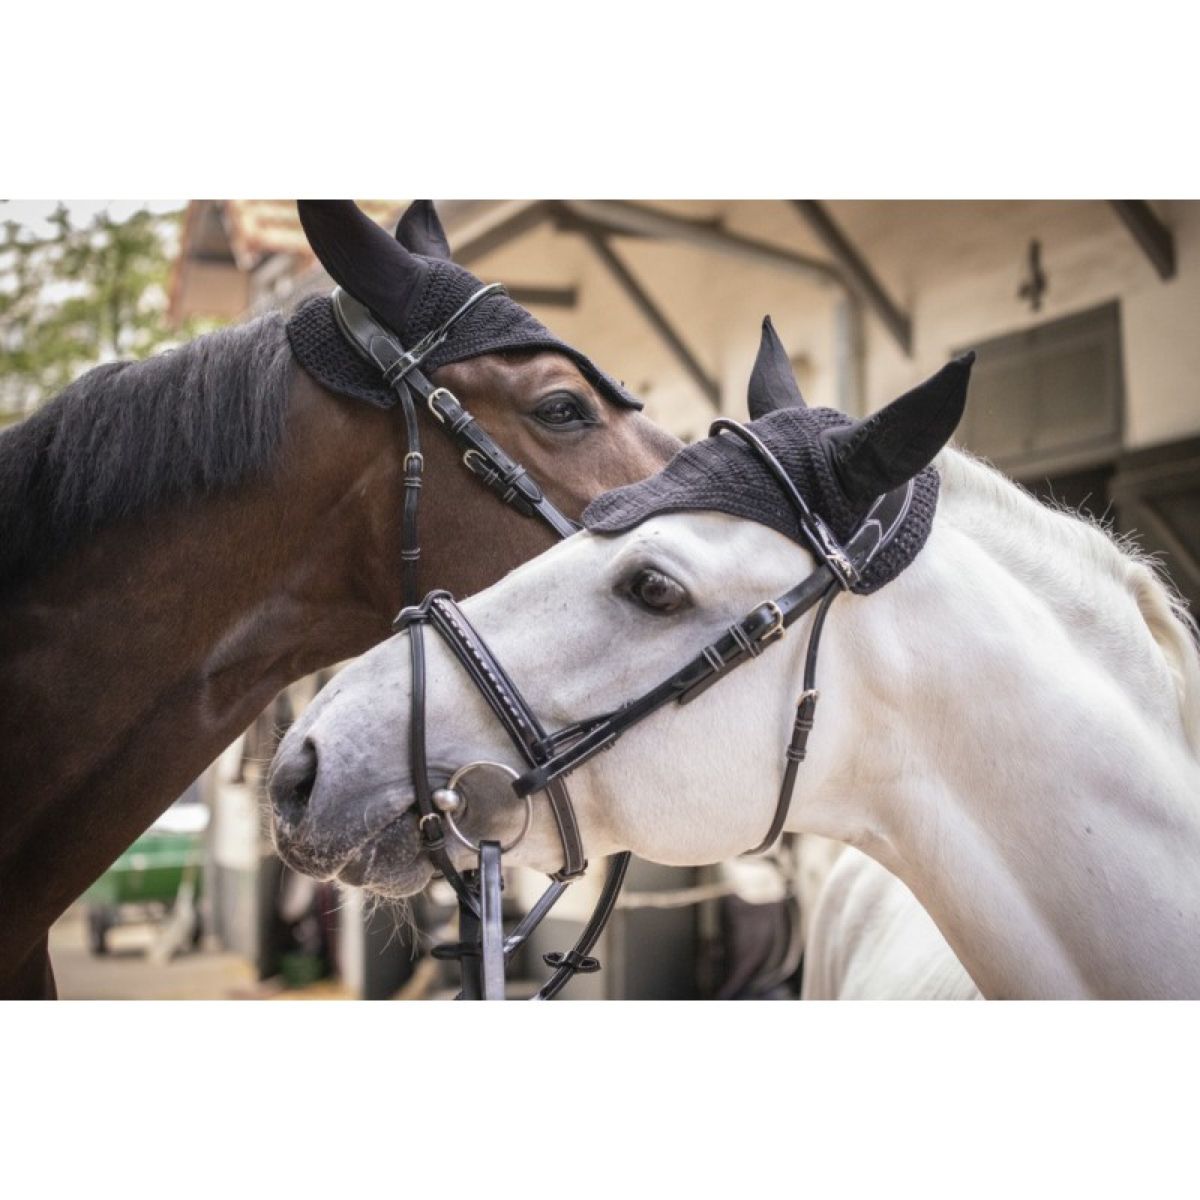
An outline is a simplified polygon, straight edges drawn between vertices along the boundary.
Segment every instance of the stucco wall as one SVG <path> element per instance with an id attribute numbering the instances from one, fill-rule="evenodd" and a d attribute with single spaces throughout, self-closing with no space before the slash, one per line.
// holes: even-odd
<path id="1" fill-rule="evenodd" d="M 1126 399 L 1126 444 L 1133 449 L 1200 432 L 1200 201 L 1165 202 L 1157 209 L 1175 232 L 1178 276 L 1164 284 L 1105 201 L 847 201 L 830 203 L 830 210 L 914 325 L 914 357 L 905 357 L 876 318 L 867 313 L 864 328 L 864 402 L 874 410 L 937 367 L 950 350 L 1118 299 L 1121 307 Z M 624 238 L 615 241 L 619 253 L 721 388 L 723 410 L 740 415 L 763 314 L 771 313 L 787 348 L 799 361 L 799 377 L 810 404 L 837 404 L 835 313 L 839 290 L 797 274 L 678 243 Z M 479 274 L 516 283 L 576 285 L 583 300 L 576 310 L 548 309 L 538 315 L 645 396 L 652 416 L 684 437 L 702 436 L 713 413 L 689 378 L 580 238 L 544 228 L 521 238 L 474 267 Z M 782 200 L 655 203 L 692 218 L 719 218 L 737 232 L 824 257 L 796 211 Z M 1030 239 L 1039 238 L 1048 287 L 1037 314 L 1018 295 Z"/>
<path id="2" fill-rule="evenodd" d="M 1164 283 L 1104 202 L 1041 202 L 1016 206 L 990 222 L 985 207 L 976 217 L 991 239 L 971 249 L 960 242 L 942 249 L 925 233 L 906 254 L 885 244 L 876 248 L 875 257 L 906 297 L 914 320 L 914 359 L 905 360 L 875 321 L 868 321 L 867 397 L 873 408 L 938 366 L 950 350 L 1115 300 L 1120 302 L 1126 399 L 1125 443 L 1133 449 L 1200 433 L 1200 202 L 1179 202 L 1158 206 L 1175 233 L 1178 267 L 1176 278 Z M 1035 313 L 1015 295 L 1024 273 L 1023 252 L 1031 237 L 1039 237 L 1048 285 L 1041 312 Z M 930 264 L 922 271 L 916 259 L 927 250 Z"/>

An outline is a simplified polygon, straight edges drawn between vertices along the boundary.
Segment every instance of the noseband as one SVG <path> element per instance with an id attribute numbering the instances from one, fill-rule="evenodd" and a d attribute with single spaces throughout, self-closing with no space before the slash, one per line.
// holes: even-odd
<path id="1" fill-rule="evenodd" d="M 547 733 L 519 689 L 448 592 L 434 590 L 417 603 L 417 512 L 423 465 L 415 395 L 461 448 L 464 465 L 509 505 L 526 516 L 541 518 L 562 538 L 578 529 L 546 499 L 535 481 L 484 432 L 448 390 L 434 387 L 419 369 L 424 360 L 478 302 L 502 288 L 495 283 L 474 293 L 447 321 L 408 352 L 362 305 L 337 288 L 332 299 L 339 326 L 357 351 L 379 368 L 402 406 L 409 443 L 404 465 L 403 561 L 406 604 L 394 626 L 409 633 L 412 682 L 410 755 L 423 849 L 454 890 L 459 902 L 459 943 L 434 947 L 434 957 L 459 961 L 464 999 L 504 999 L 505 966 L 588 864 L 565 777 L 618 740 L 623 733 L 668 704 L 688 704 L 734 668 L 759 656 L 807 612 L 815 610 L 808 637 L 803 680 L 774 814 L 763 840 L 748 853 L 763 853 L 774 845 L 784 826 L 816 713 L 816 658 L 826 616 L 835 596 L 853 587 L 876 554 L 896 536 L 912 501 L 913 481 L 878 498 L 843 546 L 810 507 L 773 453 L 752 430 L 722 417 L 709 430 L 738 438 L 777 481 L 817 562 L 813 571 L 788 592 L 762 603 L 660 684 L 615 709 Z M 428 625 L 442 638 L 490 707 L 528 769 L 519 775 L 504 764 L 468 763 L 458 769 L 445 787 L 434 790 L 429 779 L 425 736 L 426 664 L 423 630 Z M 533 796 L 545 793 L 563 850 L 563 865 L 540 898 L 506 939 L 500 917 L 501 856 L 520 841 L 531 824 Z M 514 793 L 526 806 L 519 836 L 504 846 L 491 839 L 473 843 L 455 822 L 465 806 L 457 785 L 465 775 L 487 765 L 509 774 Z M 598 903 L 573 949 L 544 956 L 554 973 L 533 998 L 552 999 L 574 975 L 600 969 L 591 952 L 614 910 L 631 855 L 627 851 L 611 857 Z M 449 859 L 447 833 L 478 855 L 478 869 L 460 874 Z"/>

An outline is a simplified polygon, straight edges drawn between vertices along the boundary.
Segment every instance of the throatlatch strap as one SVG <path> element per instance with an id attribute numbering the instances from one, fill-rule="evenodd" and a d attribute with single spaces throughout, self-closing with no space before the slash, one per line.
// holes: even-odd
<path id="1" fill-rule="evenodd" d="M 797 705 L 791 738 L 785 754 L 785 770 L 771 824 L 762 842 L 746 853 L 752 855 L 764 854 L 771 849 L 781 834 L 790 808 L 799 766 L 806 759 L 808 739 L 814 724 L 816 706 L 819 694 L 815 687 L 815 672 L 820 639 L 826 616 L 833 601 L 841 592 L 837 589 L 831 589 L 817 607 L 809 637 L 802 693 Z"/>
<path id="2" fill-rule="evenodd" d="M 420 431 L 412 395 L 408 387 L 402 383 L 397 387 L 406 428 L 407 448 L 403 466 L 404 497 L 403 502 L 401 560 L 402 564 L 404 601 L 406 605 L 417 604 L 419 597 L 419 566 L 421 551 L 419 533 L 419 502 L 423 479 L 424 460 L 421 451 Z"/>

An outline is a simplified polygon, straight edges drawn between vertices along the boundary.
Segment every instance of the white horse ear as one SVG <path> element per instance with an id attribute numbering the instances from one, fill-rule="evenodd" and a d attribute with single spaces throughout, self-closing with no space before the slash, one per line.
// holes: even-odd
<path id="1" fill-rule="evenodd" d="M 972 350 L 946 364 L 937 373 L 875 414 L 851 425 L 828 430 L 822 434 L 843 492 L 852 503 L 863 505 L 907 482 L 927 466 L 948 441 L 963 416 L 971 368 L 976 356 Z"/>
<path id="2" fill-rule="evenodd" d="M 805 408 L 806 404 L 795 379 L 790 359 L 777 334 L 769 316 L 763 318 L 760 346 L 751 375 L 748 390 L 748 405 L 751 419 L 757 419 L 779 409 L 791 407 Z"/>
<path id="3" fill-rule="evenodd" d="M 411 252 L 429 257 L 450 261 L 452 256 L 448 240 L 432 200 L 414 200 L 402 216 L 397 226 L 395 234 L 396 240 Z"/>

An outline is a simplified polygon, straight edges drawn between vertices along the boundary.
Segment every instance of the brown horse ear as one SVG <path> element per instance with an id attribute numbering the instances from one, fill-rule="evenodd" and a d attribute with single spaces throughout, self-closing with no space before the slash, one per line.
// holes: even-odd
<path id="1" fill-rule="evenodd" d="M 450 261 L 452 257 L 448 240 L 432 201 L 428 200 L 414 200 L 403 214 L 397 226 L 395 234 L 396 239 L 411 252 L 429 257 Z"/>
<path id="2" fill-rule="evenodd" d="M 336 282 L 356 299 L 369 307 L 382 322 L 397 333 L 403 333 L 410 304 L 429 268 L 348 200 L 299 200 L 298 205 L 299 216 L 309 243 L 320 262 Z"/>
<path id="3" fill-rule="evenodd" d="M 950 438 L 963 415 L 974 352 L 969 352 L 943 366 L 936 374 L 873 415 L 851 425 L 827 430 L 822 435 L 844 494 L 852 503 L 863 505 L 907 482 L 927 466 Z"/>
<path id="4" fill-rule="evenodd" d="M 794 407 L 805 408 L 806 404 L 799 389 L 789 357 L 776 332 L 769 316 L 763 318 L 760 346 L 750 379 L 748 391 L 748 405 L 751 419 L 757 419 L 781 408 Z"/>

